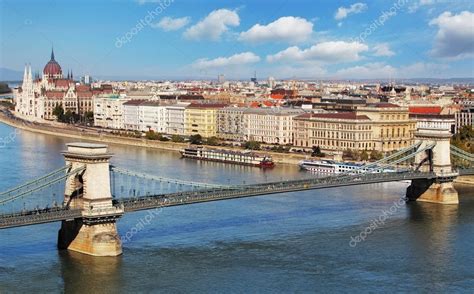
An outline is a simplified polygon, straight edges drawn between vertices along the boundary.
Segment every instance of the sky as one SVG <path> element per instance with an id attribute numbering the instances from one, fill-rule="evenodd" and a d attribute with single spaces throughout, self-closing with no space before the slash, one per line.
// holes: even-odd
<path id="1" fill-rule="evenodd" d="M 227 79 L 247 79 L 256 74 L 259 79 L 275 78 L 342 79 L 443 78 L 474 77 L 474 0 L 377 0 L 366 1 L 302 0 L 202 0 L 94 0 L 75 1 L 69 0 L 0 0 L 0 68 L 21 71 L 26 63 L 30 63 L 34 71 L 41 71 L 49 59 L 52 46 L 65 74 L 69 69 L 77 76 L 87 74 L 99 78 L 146 79 L 184 79 L 189 78 L 216 79 L 218 74 L 224 74 Z"/>

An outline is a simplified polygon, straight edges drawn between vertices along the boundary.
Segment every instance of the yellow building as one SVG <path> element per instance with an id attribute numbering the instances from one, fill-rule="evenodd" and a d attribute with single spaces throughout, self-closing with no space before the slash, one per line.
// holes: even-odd
<path id="1" fill-rule="evenodd" d="M 185 130 L 185 135 L 189 136 L 198 134 L 205 138 L 212 137 L 217 135 L 217 126 L 218 110 L 226 106 L 225 104 L 203 104 L 193 103 L 186 107 L 185 112 L 185 122 L 184 126 Z"/>
<path id="2" fill-rule="evenodd" d="M 416 121 L 409 118 L 409 111 L 408 107 L 401 107 L 397 105 L 389 103 L 377 103 L 375 104 L 369 104 L 364 107 L 360 107 L 356 110 L 358 115 L 365 115 L 372 120 L 373 139 L 375 144 L 375 149 L 384 152 L 388 152 L 401 149 L 409 146 L 414 143 L 414 134 L 416 125 Z"/>

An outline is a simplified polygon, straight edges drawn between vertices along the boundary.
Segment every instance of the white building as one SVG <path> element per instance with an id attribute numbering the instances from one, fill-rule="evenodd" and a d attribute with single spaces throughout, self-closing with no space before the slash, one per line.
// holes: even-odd
<path id="1" fill-rule="evenodd" d="M 167 133 L 167 128 L 168 114 L 166 106 L 161 103 L 157 101 L 149 101 L 142 103 L 138 106 L 139 110 L 139 130 L 145 132 L 151 130 L 155 132 L 162 133 Z"/>
<path id="2" fill-rule="evenodd" d="M 104 94 L 94 98 L 93 105 L 94 103 L 94 122 L 95 126 L 106 128 L 117 129 L 124 129 L 124 109 L 123 105 L 127 100 L 115 94 L 106 95 Z"/>
<path id="3" fill-rule="evenodd" d="M 229 140 L 234 140 L 238 141 L 243 140 L 244 135 L 245 131 L 244 118 L 244 113 L 248 108 L 236 107 L 226 107 L 218 110 L 217 125 L 217 129 L 218 137 Z"/>
<path id="4" fill-rule="evenodd" d="M 178 135 L 185 135 L 185 108 L 191 103 L 176 103 L 178 104 L 170 105 L 166 106 L 167 112 L 167 134 Z"/>
<path id="5" fill-rule="evenodd" d="M 245 140 L 262 142 L 272 144 L 277 144 L 284 145 L 293 143 L 293 117 L 297 116 L 305 112 L 301 109 L 277 108 L 258 108 L 256 109 L 247 109 L 244 113 L 244 122 L 245 126 L 244 137 Z"/>
<path id="6" fill-rule="evenodd" d="M 132 100 L 130 100 L 124 103 L 123 106 L 123 114 L 124 128 L 128 130 L 140 131 L 140 125 L 141 127 L 140 118 L 140 109 L 139 107 L 141 104 L 146 102 L 146 100 L 136 99 Z"/>

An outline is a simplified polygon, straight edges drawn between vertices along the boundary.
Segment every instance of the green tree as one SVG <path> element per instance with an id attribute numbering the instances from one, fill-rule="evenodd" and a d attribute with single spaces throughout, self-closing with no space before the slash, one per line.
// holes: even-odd
<path id="1" fill-rule="evenodd" d="M 214 137 L 211 137 L 206 140 L 206 144 L 212 146 L 217 146 L 219 143 L 219 139 L 217 137 L 213 136 Z"/>
<path id="2" fill-rule="evenodd" d="M 145 133 L 145 138 L 149 140 L 158 140 L 159 138 L 159 134 L 153 131 L 154 130 L 150 130 Z"/>
<path id="3" fill-rule="evenodd" d="M 56 120 L 60 122 L 64 122 L 64 110 L 61 105 L 57 105 L 53 110 L 53 115 L 56 116 Z"/>
<path id="4" fill-rule="evenodd" d="M 383 153 L 374 149 L 374 150 L 371 151 L 370 155 L 370 159 L 373 160 L 379 160 L 383 158 Z"/>
<path id="5" fill-rule="evenodd" d="M 319 145 L 317 146 L 313 146 L 312 148 L 312 152 L 311 156 L 313 157 L 317 156 L 315 157 L 324 157 L 325 155 L 321 150 Z"/>
<path id="6" fill-rule="evenodd" d="M 202 136 L 199 134 L 195 134 L 197 135 L 191 135 L 189 138 L 191 144 L 195 144 L 199 145 L 202 144 Z"/>
<path id="7" fill-rule="evenodd" d="M 360 160 L 367 161 L 369 159 L 369 155 L 367 151 L 365 150 L 363 150 L 360 154 Z"/>
<path id="8" fill-rule="evenodd" d="M 183 137 L 178 135 L 172 135 L 171 140 L 172 142 L 181 143 L 185 141 Z"/>
<path id="9" fill-rule="evenodd" d="M 261 143 L 257 141 L 248 141 L 244 143 L 243 146 L 245 149 L 256 150 L 260 150 L 261 148 Z"/>

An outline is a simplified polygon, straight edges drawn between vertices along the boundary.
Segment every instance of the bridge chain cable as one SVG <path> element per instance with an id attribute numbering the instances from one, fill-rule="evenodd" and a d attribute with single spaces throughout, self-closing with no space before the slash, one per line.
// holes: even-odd
<path id="1" fill-rule="evenodd" d="M 86 166 L 82 166 L 75 169 L 57 178 L 55 178 L 45 183 L 26 191 L 20 193 L 5 199 L 1 199 L 0 201 L 0 205 L 7 203 L 24 196 L 36 192 L 45 188 L 51 185 L 59 182 L 73 175 L 75 175 L 85 170 Z"/>
<path id="2" fill-rule="evenodd" d="M 474 154 L 471 153 L 464 150 L 453 145 L 450 146 L 452 152 L 463 155 L 464 156 L 470 158 L 470 160 L 474 160 Z"/>
<path id="3" fill-rule="evenodd" d="M 181 180 L 162 177 L 143 173 L 128 170 L 120 168 L 113 166 L 111 166 L 111 171 L 132 177 L 135 177 L 145 179 L 162 182 L 178 184 L 179 185 L 195 186 L 202 187 L 212 188 L 227 187 L 227 186 L 215 184 L 211 184 L 199 182 Z"/>
<path id="4" fill-rule="evenodd" d="M 26 187 L 36 184 L 47 179 L 55 176 L 58 174 L 62 173 L 71 168 L 71 164 L 65 166 L 51 172 L 46 175 L 36 179 L 27 182 L 16 187 L 10 189 L 6 191 L 0 193 L 0 198 L 5 195 L 8 195 L 14 192 L 21 190 Z"/>

